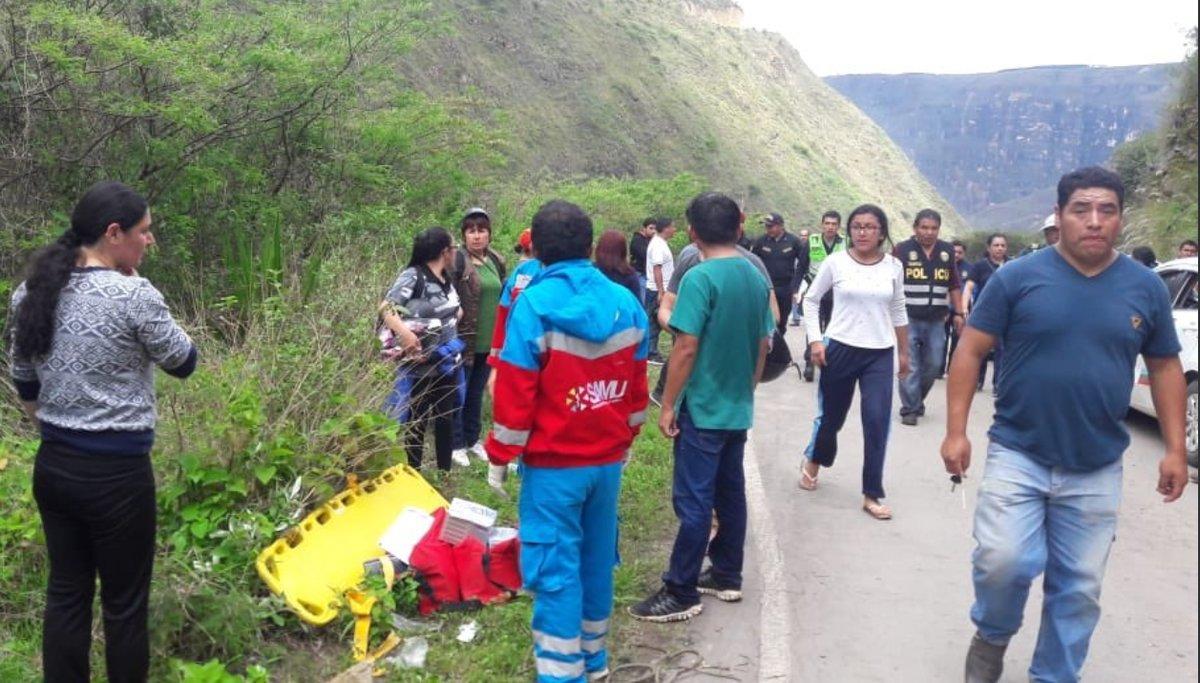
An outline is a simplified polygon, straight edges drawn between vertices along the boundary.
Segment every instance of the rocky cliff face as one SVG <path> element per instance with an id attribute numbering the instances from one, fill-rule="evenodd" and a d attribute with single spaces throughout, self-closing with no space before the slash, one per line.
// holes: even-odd
<path id="1" fill-rule="evenodd" d="M 974 75 L 855 75 L 828 77 L 826 81 L 866 112 L 901 146 L 938 190 L 978 228 L 1032 228 L 1052 207 L 1052 188 L 1063 172 L 1085 165 L 1105 163 L 1118 145 L 1158 126 L 1160 110 L 1171 94 L 1175 64 L 1127 67 L 1052 66 Z"/>

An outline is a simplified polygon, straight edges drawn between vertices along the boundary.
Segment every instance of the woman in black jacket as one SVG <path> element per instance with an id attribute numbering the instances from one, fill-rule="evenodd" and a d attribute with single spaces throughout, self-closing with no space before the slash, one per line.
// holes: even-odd
<path id="1" fill-rule="evenodd" d="M 641 286 L 636 273 L 627 261 L 627 247 L 624 235 L 620 232 L 615 230 L 607 230 L 601 235 L 594 252 L 595 264 L 610 280 L 627 288 L 634 294 L 635 298 L 639 296 Z"/>

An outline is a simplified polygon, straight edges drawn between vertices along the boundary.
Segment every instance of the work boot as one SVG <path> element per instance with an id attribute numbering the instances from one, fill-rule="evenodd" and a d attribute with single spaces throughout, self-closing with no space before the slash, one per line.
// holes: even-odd
<path id="1" fill-rule="evenodd" d="M 806 382 L 814 382 L 814 367 L 810 364 L 806 364 L 803 371 L 803 377 Z"/>
<path id="2" fill-rule="evenodd" d="M 1007 645 L 997 645 L 988 643 L 977 632 L 973 638 L 965 662 L 965 683 L 996 683 L 1000 678 L 1003 668 L 1003 658 Z"/>

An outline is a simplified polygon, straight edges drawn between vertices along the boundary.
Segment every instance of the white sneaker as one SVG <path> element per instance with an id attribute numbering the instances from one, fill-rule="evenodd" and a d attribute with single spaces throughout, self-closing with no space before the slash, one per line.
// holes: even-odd
<path id="1" fill-rule="evenodd" d="M 478 441 L 468 449 L 470 453 L 475 455 L 480 461 L 488 462 L 488 456 L 482 442 Z"/>
<path id="2" fill-rule="evenodd" d="M 468 456 L 468 451 L 465 449 L 455 449 L 452 453 L 452 461 L 456 464 L 463 467 L 469 467 L 470 463 L 470 460 Z"/>

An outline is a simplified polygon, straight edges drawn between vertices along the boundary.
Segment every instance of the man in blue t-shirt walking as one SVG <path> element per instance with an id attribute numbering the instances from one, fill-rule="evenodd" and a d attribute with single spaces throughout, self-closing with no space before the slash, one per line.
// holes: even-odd
<path id="1" fill-rule="evenodd" d="M 998 341 L 1005 345 L 995 412 L 974 522 L 974 603 L 970 615 L 977 628 L 966 659 L 967 683 L 998 681 L 1007 644 L 1019 628 L 1032 579 L 1046 572 L 1041 626 L 1029 674 L 1033 681 L 1077 681 L 1098 619 L 1101 581 L 1114 536 L 1121 489 L 1122 456 L 1130 441 L 1121 421 L 1128 409 L 1136 356 L 1144 355 L 1166 450 L 1157 487 L 1167 503 L 1179 498 L 1187 482 L 1184 418 L 1185 387 L 1177 338 L 1165 285 L 1156 275 L 1113 249 L 1122 227 L 1124 188 L 1118 175 L 1095 166 L 1068 173 L 1058 183 L 1056 214 L 1061 234 L 1060 243 L 1008 264 L 993 275 L 970 316 L 949 371 L 947 434 L 940 453 L 952 477 L 965 475 L 972 457 L 965 429 L 980 361 Z"/>

